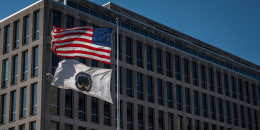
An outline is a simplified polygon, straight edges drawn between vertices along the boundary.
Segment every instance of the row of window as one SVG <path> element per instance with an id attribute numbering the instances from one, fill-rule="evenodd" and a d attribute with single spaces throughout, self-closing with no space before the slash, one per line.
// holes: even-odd
<path id="1" fill-rule="evenodd" d="M 30 130 L 36 130 L 36 121 L 32 121 L 34 122 L 30 122 L 29 129 Z M 24 124 L 20 125 L 18 127 L 19 130 L 26 130 L 26 125 Z M 11 127 L 13 128 L 9 128 L 9 130 L 15 130 L 15 127 Z"/>
<path id="2" fill-rule="evenodd" d="M 201 53 L 191 49 L 183 46 L 174 42 L 160 37 L 131 25 L 124 22 L 120 22 L 120 26 L 128 30 L 146 37 L 150 39 L 152 39 L 164 44 L 168 45 L 182 51 L 187 53 L 205 60 L 223 67 L 227 69 L 231 70 L 254 79 L 260 81 L 260 76 L 255 75 L 250 73 L 245 70 L 243 70 L 231 65 L 218 60 L 209 56 L 205 55 Z M 67 5 L 75 9 L 82 11 L 82 12 L 98 18 L 107 22 L 114 24 L 116 24 L 116 19 L 105 15 L 101 13 L 95 11 L 89 8 L 78 5 L 77 4 L 72 2 L 68 2 Z M 170 34 L 171 36 L 176 37 L 176 40 L 179 41 L 187 41 L 173 34 Z M 164 32 L 165 33 L 169 33 L 164 31 L 159 29 L 159 30 Z M 207 48 L 203 47 L 200 47 L 207 50 L 208 50 Z M 216 52 L 214 52 L 220 55 L 222 55 Z M 235 61 L 239 63 L 241 62 L 237 61 Z M 240 64 L 244 65 L 243 63 Z M 209 50 L 210 51 L 212 51 L 213 50 Z M 190 43 L 193 44 L 195 43 Z"/>
<path id="3" fill-rule="evenodd" d="M 11 43 L 10 42 L 12 41 L 12 49 L 16 49 L 19 48 L 19 42 L 21 39 L 22 38 L 22 44 L 25 45 L 29 43 L 29 39 L 30 33 L 29 27 L 31 23 L 30 24 L 30 19 L 29 15 L 28 15 L 23 18 L 23 25 L 24 26 L 20 27 L 20 20 L 15 21 L 13 24 L 13 31 L 10 30 L 11 26 L 12 25 L 8 25 L 4 27 L 4 31 L 3 44 L 3 54 L 5 54 L 9 52 L 10 50 L 9 48 Z M 33 14 L 33 21 L 32 40 L 36 40 L 39 39 L 39 27 L 40 15 L 40 11 L 35 11 Z M 22 35 L 19 34 L 20 31 L 21 33 L 20 29 L 23 30 L 22 33 Z M 13 38 L 12 40 L 10 39 L 11 35 L 13 36 Z M 0 34 L 0 40 L 1 38 L 1 33 Z M 10 32 L 14 32 L 12 34 Z M 21 35 L 22 37 L 20 37 Z M 1 32 L 1 29 L 0 31 Z"/>
<path id="4" fill-rule="evenodd" d="M 19 105 L 19 118 L 24 118 L 26 117 L 26 110 L 28 109 L 27 100 L 26 98 L 30 98 L 30 111 L 30 115 L 34 115 L 37 114 L 37 83 L 33 83 L 30 88 L 30 92 L 28 92 L 27 87 L 22 87 L 19 92 L 20 92 L 20 97 L 17 97 L 17 90 L 10 92 L 10 99 L 9 97 L 10 102 L 10 106 L 8 107 L 7 104 L 7 99 L 8 94 L 2 94 L 1 97 L 1 103 L 0 101 L 1 109 L 1 118 L 0 120 L 2 124 L 5 124 L 6 122 L 6 116 L 10 115 L 9 116 L 9 121 L 14 121 L 17 119 L 18 119 L 16 116 L 17 114 L 16 105 Z M 6 110 L 7 108 L 11 108 L 8 114 Z M 29 95 L 30 95 L 30 97 L 26 97 Z"/>
<path id="5" fill-rule="evenodd" d="M 20 56 L 18 54 L 13 56 L 12 55 L 11 62 L 11 66 L 8 64 L 10 63 L 9 59 L 4 59 L 2 63 L 3 63 L 2 68 L 3 66 L 2 73 L 2 83 L 1 88 L 7 88 L 8 84 L 9 76 L 8 74 L 11 74 L 11 85 L 17 84 L 18 82 L 18 70 L 21 70 L 21 78 L 20 76 L 21 81 L 23 81 L 27 80 L 28 76 L 28 50 L 27 50 L 23 52 L 22 53 L 21 55 L 22 63 L 18 63 L 18 60 Z M 38 75 L 38 58 L 39 50 L 38 46 L 32 48 L 32 55 L 31 76 L 34 77 Z M 11 72 L 7 71 L 9 70 L 9 67 L 11 67 Z M 19 66 L 20 68 L 20 69 L 18 68 Z"/>

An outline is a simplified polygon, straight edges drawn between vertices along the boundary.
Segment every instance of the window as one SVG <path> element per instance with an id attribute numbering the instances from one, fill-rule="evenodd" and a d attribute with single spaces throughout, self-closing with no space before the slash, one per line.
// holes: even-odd
<path id="1" fill-rule="evenodd" d="M 19 130 L 25 130 L 25 124 L 19 126 Z M 56 130 L 58 130 L 57 128 Z"/>
<path id="2" fill-rule="evenodd" d="M 181 101 L 182 103 L 181 98 L 181 87 L 177 85 L 176 86 L 176 98 L 177 108 L 178 110 L 182 110 L 182 107 L 180 106 L 182 105 Z"/>
<path id="3" fill-rule="evenodd" d="M 260 87 L 258 87 L 258 104 L 260 107 Z"/>
<path id="4" fill-rule="evenodd" d="M 158 73 L 162 73 L 162 63 L 161 59 L 162 53 L 161 55 L 161 50 L 157 49 L 156 53 L 157 55 L 156 54 L 157 58 L 157 71 Z"/>
<path id="5" fill-rule="evenodd" d="M 11 92 L 11 98 L 10 96 L 11 100 L 11 110 L 10 117 L 10 121 L 14 121 L 16 117 L 15 114 L 16 116 L 16 91 L 12 91 L 14 92 Z"/>
<path id="6" fill-rule="evenodd" d="M 133 96 L 132 83 L 132 71 L 131 70 L 127 70 L 127 77 L 126 75 L 127 80 L 126 78 L 127 84 L 127 96 L 132 97 Z"/>
<path id="7" fill-rule="evenodd" d="M 240 126 L 244 128 L 245 126 L 245 125 L 244 118 L 245 120 L 244 113 L 244 109 L 242 105 L 240 107 Z"/>
<path id="8" fill-rule="evenodd" d="M 2 94 L 1 100 L 2 98 L 1 107 L 2 108 L 1 115 L 1 123 L 4 124 L 6 123 L 6 105 L 7 101 L 6 103 L 7 98 L 6 100 L 6 94 L 4 94 L 3 96 Z"/>
<path id="9" fill-rule="evenodd" d="M 66 89 L 65 92 L 65 116 L 70 117 L 74 116 L 72 115 L 73 113 L 73 106 L 72 108 L 73 104 L 73 90 L 70 89 Z"/>
<path id="10" fill-rule="evenodd" d="M 180 80 L 181 79 L 180 72 L 180 63 L 179 56 L 175 56 L 175 76 L 177 80 Z"/>
<path id="11" fill-rule="evenodd" d="M 133 104 L 128 102 L 127 103 L 127 130 L 133 130 Z"/>
<path id="12" fill-rule="evenodd" d="M 235 126 L 238 126 L 238 122 L 237 115 L 238 115 L 236 105 L 237 104 L 233 103 L 233 122 Z"/>
<path id="13" fill-rule="evenodd" d="M 142 49 L 142 43 L 138 42 L 136 43 L 137 51 L 136 49 L 137 53 L 136 51 L 137 56 L 136 54 L 137 57 L 136 62 L 137 62 L 137 66 L 142 67 L 143 67 L 143 58 L 142 51 L 143 47 Z"/>
<path id="14" fill-rule="evenodd" d="M 257 105 L 256 93 L 256 89 L 254 85 L 252 83 L 251 88 L 251 96 L 253 105 Z"/>
<path id="15" fill-rule="evenodd" d="M 155 111 L 151 108 L 148 108 L 148 126 L 149 130 L 154 130 L 154 112 L 152 111 Z"/>
<path id="16" fill-rule="evenodd" d="M 169 82 L 167 82 L 167 103 L 168 107 L 173 107 L 173 99 L 172 88 L 172 84 Z"/>
<path id="17" fill-rule="evenodd" d="M 189 83 L 190 82 L 189 79 L 190 81 L 189 76 L 189 69 L 188 60 L 186 59 L 184 59 L 184 78 L 185 82 Z"/>
<path id="18" fill-rule="evenodd" d="M 147 69 L 152 71 L 153 70 L 152 57 L 152 50 L 151 46 L 147 45 Z"/>
<path id="19" fill-rule="evenodd" d="M 214 85 L 213 80 L 213 74 L 212 69 L 209 68 L 208 70 L 208 74 L 209 80 L 208 78 L 209 82 L 209 89 L 212 91 L 214 91 L 213 83 Z"/>
<path id="20" fill-rule="evenodd" d="M 132 40 L 130 38 L 126 38 L 126 62 L 130 64 L 132 64 Z"/>
<path id="21" fill-rule="evenodd" d="M 98 104 L 98 99 L 94 97 L 92 97 L 91 113 L 91 121 L 97 123 L 99 122 L 99 117 L 98 119 L 99 112 L 98 114 L 99 109 Z"/>
<path id="22" fill-rule="evenodd" d="M 232 97 L 235 98 L 237 97 L 236 88 L 235 84 L 235 80 L 234 77 L 231 77 L 231 81 L 232 93 Z"/>
<path id="23" fill-rule="evenodd" d="M 51 69 L 52 73 L 53 74 L 54 74 L 57 66 L 60 58 L 57 56 L 56 55 L 53 51 L 52 54 L 52 69 L 51 67 L 52 71 Z"/>
<path id="24" fill-rule="evenodd" d="M 13 39 L 14 37 L 13 44 L 13 49 L 17 49 L 19 46 L 19 25 L 20 25 L 19 21 L 16 21 L 14 24 L 14 34 Z"/>
<path id="25" fill-rule="evenodd" d="M 65 130 L 73 130 L 73 126 L 68 124 L 65 124 Z"/>
<path id="26" fill-rule="evenodd" d="M 60 88 L 58 88 L 55 86 L 51 86 L 51 100 L 50 109 L 52 110 L 50 110 L 52 114 L 59 115 L 60 105 Z"/>
<path id="27" fill-rule="evenodd" d="M 22 80 L 27 80 L 28 66 L 28 51 L 24 51 L 22 55 Z"/>
<path id="28" fill-rule="evenodd" d="M 2 76 L 3 74 L 2 79 L 3 77 L 2 81 L 3 80 L 2 84 L 2 88 L 6 88 L 8 83 L 8 59 L 7 59 L 3 61 L 3 71 Z"/>
<path id="29" fill-rule="evenodd" d="M 86 110 L 85 107 L 86 109 L 85 105 L 86 103 L 85 94 L 84 94 L 80 92 L 78 92 L 79 99 L 78 102 L 78 118 L 81 120 L 85 120 L 86 119 L 85 116 Z"/>
<path id="30" fill-rule="evenodd" d="M 86 130 L 86 128 L 82 127 L 78 127 L 78 130 Z"/>
<path id="31" fill-rule="evenodd" d="M 71 16 L 67 16 L 66 19 L 67 17 L 66 22 L 66 28 L 72 28 L 73 26 L 73 17 Z"/>
<path id="32" fill-rule="evenodd" d="M 183 129 L 182 126 L 182 116 L 178 115 L 177 118 L 177 130 L 182 130 Z"/>
<path id="33" fill-rule="evenodd" d="M 153 93 L 154 93 L 153 86 L 153 81 L 152 77 L 148 76 L 147 77 L 147 82 L 148 96 L 148 101 L 150 102 L 154 102 L 154 98 Z"/>
<path id="34" fill-rule="evenodd" d="M 14 56 L 13 55 L 13 59 L 12 72 L 12 84 L 17 84 L 18 70 L 18 55 Z"/>
<path id="35" fill-rule="evenodd" d="M 217 130 L 217 128 L 215 124 L 212 124 L 211 126 L 211 130 Z"/>
<path id="36" fill-rule="evenodd" d="M 144 113 L 143 106 L 138 105 L 138 130 L 144 130 Z"/>
<path id="37" fill-rule="evenodd" d="M 239 100 L 243 101 L 243 99 L 244 101 L 243 96 L 242 83 L 240 79 L 238 81 L 238 91 L 239 93 L 238 94 Z"/>
<path id="38" fill-rule="evenodd" d="M 24 26 L 23 30 L 24 28 L 23 37 L 23 44 L 28 44 L 29 42 L 29 16 L 26 16 L 24 19 Z"/>
<path id="39" fill-rule="evenodd" d="M 217 70 L 216 75 L 217 88 L 217 92 L 221 94 L 222 92 L 221 79 L 220 72 L 218 71 Z"/>
<path id="40" fill-rule="evenodd" d="M 5 34 L 4 41 L 3 54 L 8 53 L 9 52 L 10 38 L 10 25 L 9 25 L 5 27 Z"/>
<path id="41" fill-rule="evenodd" d="M 199 99 L 198 101 L 199 96 L 197 91 L 194 91 L 194 113 L 197 115 L 201 114 L 199 112 L 200 109 L 199 108 Z"/>
<path id="42" fill-rule="evenodd" d="M 185 88 L 185 104 L 186 112 L 190 113 L 190 92 L 189 88 Z"/>
<path id="43" fill-rule="evenodd" d="M 120 91 L 120 94 L 123 94 L 122 84 L 121 80 L 122 81 L 121 77 L 122 78 L 121 74 L 122 76 L 121 72 L 123 71 L 121 71 L 122 69 L 123 68 L 119 67 L 119 77 L 118 75 L 119 79 L 119 83 L 120 89 L 119 87 Z M 115 91 L 117 94 L 117 66 L 115 66 Z"/>
<path id="44" fill-rule="evenodd" d="M 32 65 L 33 63 L 32 68 L 33 66 L 32 71 L 32 76 L 37 76 L 38 74 L 38 47 L 39 46 L 33 48 L 33 59 L 32 63 L 33 61 Z"/>
<path id="45" fill-rule="evenodd" d="M 53 13 L 53 23 L 52 21 L 53 25 L 53 26 L 57 27 L 55 28 L 60 27 L 61 22 L 60 18 L 61 20 L 61 13 L 57 11 L 54 10 Z"/>
<path id="46" fill-rule="evenodd" d="M 218 99 L 218 112 L 219 116 L 217 117 L 219 117 L 219 121 L 223 121 L 222 122 L 224 121 L 223 116 L 223 110 L 222 106 L 223 108 L 222 101 L 221 99 Z"/>
<path id="47" fill-rule="evenodd" d="M 34 26 L 33 35 L 33 39 L 39 39 L 39 25 L 40 17 L 40 13 L 41 12 L 38 11 L 34 12 Z"/>
<path id="48" fill-rule="evenodd" d="M 208 130 L 209 128 L 208 129 L 208 124 L 209 123 L 205 122 L 203 124 L 204 129 L 203 127 L 203 130 Z"/>
<path id="49" fill-rule="evenodd" d="M 211 115 L 211 119 L 216 119 L 215 108 L 215 104 L 214 97 L 212 96 L 210 96 L 210 109 Z"/>
<path id="50" fill-rule="evenodd" d="M 229 96 L 229 91 L 228 78 L 227 74 L 224 74 L 224 90 L 225 96 Z"/>
<path id="51" fill-rule="evenodd" d="M 137 98 L 139 99 L 143 99 L 143 87 L 142 74 L 141 73 L 137 73 Z"/>
<path id="52" fill-rule="evenodd" d="M 201 72 L 201 86 L 202 88 L 206 88 L 205 81 L 205 67 L 201 65 L 201 70 L 200 68 Z"/>
<path id="53" fill-rule="evenodd" d="M 21 104 L 20 109 L 20 117 L 23 118 L 26 116 L 26 103 L 27 89 L 28 88 L 25 87 L 21 88 L 21 96 L 20 100 Z"/>
<path id="54" fill-rule="evenodd" d="M 248 95 L 250 95 L 249 91 L 250 93 L 248 86 L 248 82 L 244 82 L 245 98 L 246 102 L 249 103 L 250 103 L 250 96 Z"/>
<path id="55" fill-rule="evenodd" d="M 228 101 L 224 102 L 226 103 L 226 122 L 230 124 L 231 122 L 230 111 L 229 102 Z"/>
<path id="56" fill-rule="evenodd" d="M 86 22 L 81 20 L 78 22 L 80 22 L 79 25 L 82 26 L 86 26 Z"/>
<path id="57" fill-rule="evenodd" d="M 119 42 L 119 60 L 122 60 L 122 55 L 121 57 L 122 53 L 122 49 L 121 40 L 121 35 L 119 35 L 119 40 L 118 38 Z M 117 60 L 117 36 L 115 33 L 115 57 Z"/>
<path id="58" fill-rule="evenodd" d="M 251 112 L 250 108 L 245 109 L 247 110 L 247 123 L 248 129 L 252 129 L 251 115 Z"/>
<path id="59" fill-rule="evenodd" d="M 93 67 L 97 67 L 98 66 L 98 62 L 95 60 L 91 60 L 91 66 Z"/>
<path id="60" fill-rule="evenodd" d="M 187 124 L 185 124 L 187 128 L 187 130 L 191 130 L 192 126 L 191 128 L 192 123 L 191 118 L 186 118 L 186 122 L 185 123 Z"/>
<path id="61" fill-rule="evenodd" d="M 200 130 L 200 124 L 199 120 L 195 120 L 195 130 Z"/>
<path id="62" fill-rule="evenodd" d="M 123 119 L 123 114 L 120 114 L 120 127 L 123 128 L 123 121 L 122 123 Z M 115 109 L 115 121 L 117 127 L 117 115 L 118 117 L 117 112 L 117 107 Z M 120 113 L 124 112 L 123 111 L 123 110 L 122 107 L 123 109 L 123 104 L 121 100 L 120 103 Z M 115 106 L 117 106 L 117 99 L 115 101 Z"/>
<path id="63" fill-rule="evenodd" d="M 160 111 L 159 109 L 158 114 L 158 124 L 159 130 L 163 130 L 164 128 L 164 124 L 163 126 L 164 123 L 164 119 L 163 121 L 164 118 L 163 113 L 164 115 L 163 111 Z"/>
<path id="64" fill-rule="evenodd" d="M 197 64 L 193 62 L 192 64 L 193 74 L 193 85 L 197 85 L 198 84 L 197 77 L 198 77 L 197 74 Z"/>
<path id="65" fill-rule="evenodd" d="M 51 121 L 50 126 L 50 130 L 59 130 L 59 123 L 54 121 Z"/>
<path id="66" fill-rule="evenodd" d="M 255 110 L 253 110 L 253 119 L 254 125 L 253 123 L 254 130 L 257 130 L 258 126 L 257 119 L 257 111 Z"/>
<path id="67" fill-rule="evenodd" d="M 36 121 L 32 121 L 34 122 L 30 122 L 30 130 L 36 130 Z"/>
<path id="68" fill-rule="evenodd" d="M 168 130 L 173 130 L 174 128 L 174 124 L 173 126 L 174 122 L 173 115 L 172 113 L 168 113 Z"/>
<path id="69" fill-rule="evenodd" d="M 172 65 L 171 54 L 168 52 L 166 52 L 166 74 L 168 77 L 172 77 Z"/>
<path id="70" fill-rule="evenodd" d="M 32 99 L 31 102 L 32 100 L 31 105 L 31 114 L 34 115 L 37 113 L 37 83 L 36 83 L 34 84 L 33 84 L 31 89 L 32 97 L 31 97 Z"/>
<path id="71" fill-rule="evenodd" d="M 111 125 L 111 121 L 110 108 L 110 104 L 108 102 L 104 102 L 104 125 L 109 125 L 110 126 Z"/>
<path id="72" fill-rule="evenodd" d="M 162 80 L 158 79 L 157 82 L 157 90 L 158 94 L 157 92 L 158 96 L 158 104 L 163 105 L 163 91 L 162 84 Z"/>
<path id="73" fill-rule="evenodd" d="M 207 98 L 206 94 L 202 93 L 202 109 L 203 117 L 208 117 L 207 103 Z"/>

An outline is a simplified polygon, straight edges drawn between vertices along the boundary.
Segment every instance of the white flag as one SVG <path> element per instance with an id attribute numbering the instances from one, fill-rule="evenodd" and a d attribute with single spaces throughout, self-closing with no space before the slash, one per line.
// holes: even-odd
<path id="1" fill-rule="evenodd" d="M 67 89 L 71 89 L 82 92 L 82 93 L 99 98 L 108 102 L 112 103 L 112 101 L 110 91 L 110 83 L 111 79 L 112 69 L 106 69 L 94 67 L 89 67 L 73 59 L 65 59 L 67 60 L 60 61 L 53 78 L 52 85 L 53 85 L 60 88 Z"/>

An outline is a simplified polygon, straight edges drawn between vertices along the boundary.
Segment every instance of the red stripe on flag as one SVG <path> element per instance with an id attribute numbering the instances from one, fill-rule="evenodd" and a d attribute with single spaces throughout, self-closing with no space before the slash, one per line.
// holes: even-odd
<path id="1" fill-rule="evenodd" d="M 57 51 L 56 49 L 56 53 L 61 53 L 66 54 L 77 53 L 86 54 L 90 55 L 95 56 L 106 59 L 110 59 L 110 56 L 101 55 L 96 53 L 90 52 L 79 50 L 75 50 L 61 51 Z"/>
<path id="2" fill-rule="evenodd" d="M 99 48 L 97 48 L 86 45 L 79 44 L 75 44 L 61 45 L 56 44 L 56 49 L 60 48 L 63 47 L 61 48 L 66 47 L 80 47 L 92 50 L 97 51 L 109 53 L 112 51 L 110 50 Z"/>
<path id="3" fill-rule="evenodd" d="M 75 33 L 70 33 L 62 34 L 58 35 L 60 34 L 55 34 L 53 38 L 67 37 L 68 36 L 75 35 L 79 35 L 86 36 L 93 37 L 93 34 L 90 34 L 82 32 L 73 32 Z"/>

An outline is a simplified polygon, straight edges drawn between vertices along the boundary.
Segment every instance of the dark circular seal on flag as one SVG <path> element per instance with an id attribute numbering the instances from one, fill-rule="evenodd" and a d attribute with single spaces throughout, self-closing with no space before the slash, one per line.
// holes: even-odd
<path id="1" fill-rule="evenodd" d="M 80 90 L 82 91 L 86 91 L 89 92 L 91 90 L 92 86 L 92 82 L 91 75 L 88 74 L 84 72 L 80 72 L 76 75 L 75 79 L 76 83 L 76 87 Z"/>

